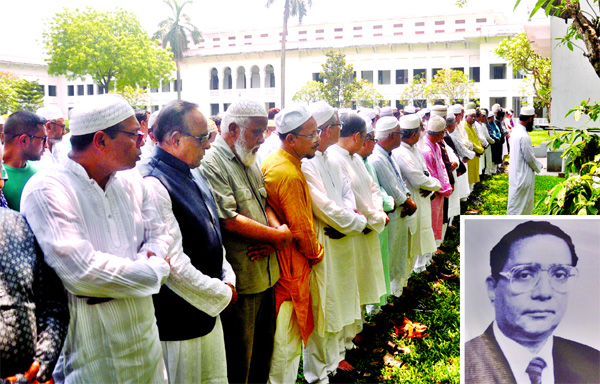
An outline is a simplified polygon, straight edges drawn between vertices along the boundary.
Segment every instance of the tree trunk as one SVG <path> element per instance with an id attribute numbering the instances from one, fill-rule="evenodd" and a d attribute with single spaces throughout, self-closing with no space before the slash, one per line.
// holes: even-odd
<path id="1" fill-rule="evenodd" d="M 181 100 L 181 86 L 180 69 L 180 65 L 179 60 L 177 60 L 175 61 L 176 65 L 176 84 L 177 96 L 177 100 Z"/>
<path id="2" fill-rule="evenodd" d="M 583 54 L 588 58 L 590 63 L 593 67 L 598 77 L 600 77 L 600 39 L 598 27 L 595 23 L 589 20 L 583 12 L 580 7 L 579 1 L 575 1 L 571 0 L 566 2 L 566 10 L 564 14 L 564 18 L 573 18 L 573 25 L 581 37 L 586 47 L 588 52 Z M 593 20 L 597 22 L 597 18 Z"/>
<path id="3" fill-rule="evenodd" d="M 280 85 L 281 91 L 281 109 L 285 108 L 285 76 L 286 54 L 287 25 L 289 16 L 289 0 L 285 0 L 283 27 L 281 44 L 282 42 L 281 55 L 281 81 Z"/>

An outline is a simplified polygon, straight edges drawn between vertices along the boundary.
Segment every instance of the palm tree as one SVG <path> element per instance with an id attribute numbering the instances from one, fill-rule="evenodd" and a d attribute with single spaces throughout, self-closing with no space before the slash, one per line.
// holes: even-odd
<path id="1" fill-rule="evenodd" d="M 300 23 L 307 12 L 307 4 L 309 8 L 312 4 L 312 0 L 285 0 L 282 37 L 281 44 L 282 42 L 281 54 L 281 108 L 285 108 L 285 60 L 286 48 L 287 26 L 288 20 L 290 16 L 294 17 L 298 16 Z M 266 7 L 270 7 L 273 4 L 274 0 L 267 0 Z"/>
<path id="2" fill-rule="evenodd" d="M 192 24 L 189 16 L 182 11 L 186 4 L 192 4 L 192 0 L 184 0 L 179 3 L 178 0 L 162 0 L 172 10 L 173 14 L 166 19 L 160 22 L 153 38 L 161 41 L 163 47 L 170 46 L 173 53 L 173 57 L 175 61 L 177 70 L 176 74 L 177 78 L 177 99 L 181 99 L 180 63 L 184 54 L 189 49 L 188 40 L 189 36 L 195 44 L 199 44 L 202 37 L 200 30 L 196 26 Z"/>

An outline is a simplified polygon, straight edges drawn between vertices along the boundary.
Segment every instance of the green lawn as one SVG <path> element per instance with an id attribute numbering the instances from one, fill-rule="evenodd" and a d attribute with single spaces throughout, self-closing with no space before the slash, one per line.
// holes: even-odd
<path id="1" fill-rule="evenodd" d="M 529 132 L 529 134 L 532 140 L 532 145 L 535 146 L 540 144 L 544 141 L 549 141 L 550 137 L 548 133 L 552 131 L 540 130 L 535 130 L 531 132 Z"/>

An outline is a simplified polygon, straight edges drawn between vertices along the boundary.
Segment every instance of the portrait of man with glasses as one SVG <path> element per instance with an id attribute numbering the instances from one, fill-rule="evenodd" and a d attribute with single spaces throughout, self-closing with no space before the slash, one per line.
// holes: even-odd
<path id="1" fill-rule="evenodd" d="M 598 318 L 598 237 L 600 224 L 598 220 L 553 219 L 549 221 L 537 220 L 471 220 L 464 218 L 460 229 L 465 233 L 464 242 L 463 272 L 466 277 L 463 292 L 464 311 L 461 321 L 463 343 L 463 383 L 524 383 L 529 384 L 552 383 L 600 383 L 600 352 L 594 348 L 599 345 Z M 483 333 L 473 338 L 474 330 L 486 320 L 486 304 L 480 301 L 482 293 L 487 294 L 487 300 L 493 308 L 494 317 Z M 491 241 L 485 249 L 480 240 L 487 238 Z M 486 270 L 487 278 L 474 272 Z M 483 267 L 482 260 L 489 261 L 489 269 Z M 482 253 L 490 249 L 488 259 Z"/>

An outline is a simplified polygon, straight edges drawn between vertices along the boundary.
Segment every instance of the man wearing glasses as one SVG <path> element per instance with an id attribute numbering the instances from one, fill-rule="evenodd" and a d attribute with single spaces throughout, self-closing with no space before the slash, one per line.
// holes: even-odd
<path id="1" fill-rule="evenodd" d="M 38 173 L 27 184 L 23 192 L 22 211 L 34 233 L 49 265 L 54 269 L 66 288 L 71 319 L 66 340 L 54 373 L 55 382 L 150 383 L 164 383 L 164 366 L 152 298 L 158 291 L 170 272 L 167 255 L 169 238 L 164 225 L 137 172 L 125 171 L 133 168 L 140 156 L 143 138 L 132 108 L 120 95 L 104 94 L 88 98 L 71 110 L 72 149 L 67 159 L 49 172 Z"/>
<path id="2" fill-rule="evenodd" d="M 5 148 L 3 159 L 6 172 L 7 180 L 3 191 L 9 207 L 14 210 L 19 211 L 22 191 L 25 185 L 32 176 L 37 172 L 37 168 L 31 164 L 31 162 L 40 160 L 43 152 L 46 147 L 47 139 L 44 119 L 33 113 L 28 111 L 19 111 L 10 115 L 7 120 L 4 128 Z"/>
<path id="3" fill-rule="evenodd" d="M 600 353 L 596 349 L 552 335 L 566 313 L 569 292 L 579 273 L 577 266 L 578 258 L 571 237 L 558 227 L 546 221 L 529 221 L 518 225 L 501 239 L 490 252 L 491 275 L 486 280 L 488 296 L 495 310 L 495 320 L 482 335 L 467 342 L 465 346 L 465 383 L 524 383 L 528 384 L 551 383 L 600 383 Z"/>
<path id="4" fill-rule="evenodd" d="M 65 119 L 60 109 L 55 106 L 45 106 L 37 110 L 36 114 L 46 120 L 45 127 L 48 139 L 48 147 L 46 151 L 44 151 L 40 160 L 40 165 L 44 168 L 52 167 L 60 162 L 67 157 L 68 149 L 62 141 L 66 131 Z"/>

